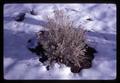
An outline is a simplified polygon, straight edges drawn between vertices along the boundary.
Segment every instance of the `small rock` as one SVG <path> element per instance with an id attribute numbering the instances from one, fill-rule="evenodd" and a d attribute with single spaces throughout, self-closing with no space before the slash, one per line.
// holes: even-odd
<path id="1" fill-rule="evenodd" d="M 24 20 L 25 18 L 25 13 L 19 13 L 15 18 L 16 21 L 20 22 Z"/>
<path id="2" fill-rule="evenodd" d="M 90 18 L 85 19 L 87 20 L 90 21 L 94 21 Z"/>
<path id="3" fill-rule="evenodd" d="M 32 11 L 31 9 L 30 14 L 35 15 L 37 15 L 37 11 L 36 13 L 33 9 Z"/>
<path id="4" fill-rule="evenodd" d="M 49 70 L 49 68 L 51 67 L 47 66 L 46 69 Z"/>
<path id="5" fill-rule="evenodd" d="M 42 58 L 39 58 L 39 61 L 43 63 L 44 62 L 49 59 L 48 58 L 48 57 L 44 55 L 42 55 Z"/>

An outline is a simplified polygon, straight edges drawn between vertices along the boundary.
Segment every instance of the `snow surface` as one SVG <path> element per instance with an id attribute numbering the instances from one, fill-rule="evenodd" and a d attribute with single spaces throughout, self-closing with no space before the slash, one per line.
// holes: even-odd
<path id="1" fill-rule="evenodd" d="M 116 5 L 114 4 L 5 4 L 4 7 L 4 59 L 3 57 L 4 63 L 4 79 L 14 80 L 17 79 L 34 79 L 38 80 L 43 79 L 59 79 L 63 79 L 70 80 L 68 79 L 81 80 L 111 80 L 116 79 L 116 72 L 117 74 L 116 67 Z M 40 62 L 39 63 L 39 58 L 33 53 L 30 52 L 27 48 L 27 41 L 31 38 L 33 38 L 33 41 L 32 46 L 34 46 L 35 40 L 34 42 L 35 36 L 35 32 L 37 32 L 40 30 L 44 29 L 43 26 L 46 22 L 44 18 L 47 15 L 53 16 L 53 10 L 56 8 L 65 10 L 67 15 L 69 15 L 74 22 L 76 22 L 76 26 L 80 25 L 84 27 L 88 31 L 86 35 L 87 35 L 87 39 L 89 44 L 97 50 L 97 52 L 94 59 L 92 63 L 93 65 L 92 67 L 88 69 L 84 69 L 79 73 L 76 74 L 71 72 L 69 67 L 67 67 L 64 65 L 54 64 L 53 68 L 52 68 L 48 71 L 47 71 L 45 66 Z M 26 17 L 24 21 L 22 22 L 16 22 L 14 19 L 16 15 L 20 13 L 21 12 L 27 12 Z M 37 14 L 38 15 L 33 15 L 29 14 L 30 10 L 31 10 L 34 9 Z M 85 19 L 92 18 L 92 21 L 87 20 Z"/>

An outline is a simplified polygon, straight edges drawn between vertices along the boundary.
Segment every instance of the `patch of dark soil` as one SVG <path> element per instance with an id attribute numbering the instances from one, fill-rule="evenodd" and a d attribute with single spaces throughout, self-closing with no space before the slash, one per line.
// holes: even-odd
<path id="1" fill-rule="evenodd" d="M 27 14 L 24 13 L 19 13 L 15 18 L 16 21 L 19 22 L 23 21 L 25 19 L 25 15 Z"/>
<path id="2" fill-rule="evenodd" d="M 72 57 L 73 58 L 75 57 L 68 56 L 58 57 L 52 56 L 48 56 L 46 55 L 46 51 L 40 43 L 40 42 L 37 44 L 39 45 L 34 48 L 28 48 L 31 52 L 36 53 L 37 56 L 41 56 L 41 58 L 39 58 L 39 61 L 43 63 L 46 61 L 48 61 L 48 57 L 49 58 L 51 57 L 55 59 L 51 59 L 54 61 L 58 63 L 61 63 L 66 65 L 67 66 L 71 67 L 71 72 L 75 73 L 79 73 L 82 69 L 86 69 L 91 67 L 92 65 L 92 61 L 94 58 L 94 53 L 98 52 L 93 48 L 87 45 L 85 46 L 87 46 L 86 51 L 84 57 L 83 55 L 79 55 L 82 56 L 83 59 L 79 60 L 75 60 L 79 62 L 73 62 L 72 59 L 73 61 Z M 49 63 L 47 67 L 46 67 L 47 69 L 48 71 L 51 63 Z M 45 33 L 43 31 L 40 33 Z M 72 58 L 70 59 L 67 58 L 69 57 L 70 58 Z M 31 40 L 27 41 L 30 42 L 30 41 Z"/>
<path id="3" fill-rule="evenodd" d="M 34 11 L 36 10 L 31 10 L 30 13 L 32 15 L 36 15 L 38 14 Z"/>

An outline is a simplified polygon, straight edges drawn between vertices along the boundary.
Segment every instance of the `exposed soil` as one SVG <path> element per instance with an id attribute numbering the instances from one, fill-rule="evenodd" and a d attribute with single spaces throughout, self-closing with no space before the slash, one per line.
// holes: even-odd
<path id="1" fill-rule="evenodd" d="M 22 22 L 25 18 L 25 13 L 19 13 L 15 18 L 16 21 L 18 22 Z"/>
<path id="2" fill-rule="evenodd" d="M 71 67 L 71 72 L 75 73 L 79 73 L 82 69 L 86 69 L 91 67 L 92 65 L 92 61 L 94 58 L 94 53 L 96 53 L 96 50 L 93 48 L 89 46 L 86 47 L 89 47 L 85 49 L 88 51 L 85 52 L 85 56 L 86 60 L 85 58 L 84 61 L 78 63 L 81 65 L 77 65 L 77 62 L 76 64 L 71 62 L 72 61 L 67 60 L 63 58 L 58 57 L 53 60 L 56 61 L 58 63 L 62 63 L 66 65 L 67 66 Z M 34 48 L 27 48 L 32 52 L 37 54 L 35 55 L 42 57 L 38 59 L 40 60 L 39 61 L 43 63 L 48 60 L 48 56 L 45 55 L 45 51 L 46 52 L 42 45 L 39 43 L 37 44 L 39 45 Z M 49 71 L 49 66 L 51 65 L 48 65 L 47 68 Z M 30 41 L 29 39 L 28 44 Z"/>

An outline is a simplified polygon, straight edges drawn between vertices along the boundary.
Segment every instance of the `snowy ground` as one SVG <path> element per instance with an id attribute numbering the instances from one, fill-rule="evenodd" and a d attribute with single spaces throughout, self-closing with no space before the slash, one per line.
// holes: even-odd
<path id="1" fill-rule="evenodd" d="M 115 79 L 116 77 L 116 25 L 116 5 L 114 4 L 5 4 L 4 7 L 4 59 L 4 79 L 13 79 L 11 80 L 18 79 L 68 79 L 66 80 L 72 79 L 83 80 L 88 79 L 93 80 L 91 79 L 100 80 L 104 80 Z M 42 63 L 40 63 L 37 56 L 29 51 L 27 48 L 27 43 L 28 39 L 33 38 L 34 38 L 36 32 L 44 28 L 42 26 L 45 22 L 44 18 L 46 14 L 47 15 L 52 15 L 52 11 L 56 8 L 57 8 L 65 10 L 68 15 L 76 22 L 76 26 L 80 24 L 85 27 L 85 29 L 90 31 L 87 34 L 87 38 L 89 42 L 89 44 L 93 47 L 99 52 L 95 54 L 95 57 L 93 61 L 93 65 L 91 68 L 87 69 L 83 69 L 80 73 L 76 74 L 73 74 L 70 70 L 70 68 L 64 65 L 61 67 L 57 64 L 55 64 L 53 68 L 48 71 L 46 70 L 45 65 L 44 67 Z M 37 15 L 31 15 L 27 13 L 25 20 L 22 22 L 17 22 L 14 20 L 15 14 L 16 16 L 19 12 L 24 11 L 29 12 L 32 8 L 36 11 Z M 85 19 L 92 18 L 92 21 L 87 20 Z"/>

